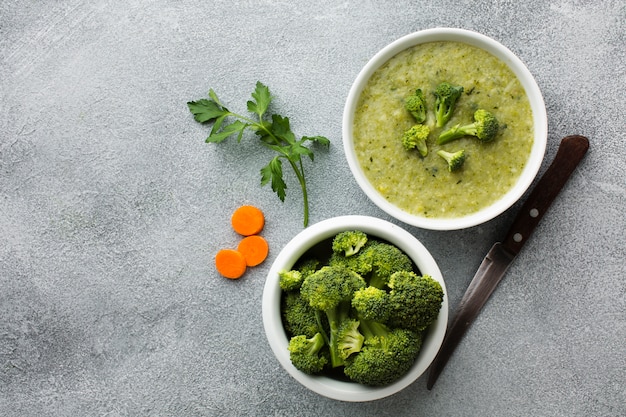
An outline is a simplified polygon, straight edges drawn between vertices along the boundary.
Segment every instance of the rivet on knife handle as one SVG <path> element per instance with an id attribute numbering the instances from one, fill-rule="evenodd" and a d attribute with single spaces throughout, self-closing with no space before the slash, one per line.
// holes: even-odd
<path id="1" fill-rule="evenodd" d="M 586 153 L 589 145 L 588 139 L 582 136 L 574 135 L 566 137 L 562 140 L 554 160 L 527 198 L 505 238 L 503 243 L 496 242 L 485 257 L 460 302 L 459 306 L 437 355 L 431 366 L 426 388 L 431 389 L 461 339 L 504 275 L 509 266 L 521 249 L 575 168 Z"/>

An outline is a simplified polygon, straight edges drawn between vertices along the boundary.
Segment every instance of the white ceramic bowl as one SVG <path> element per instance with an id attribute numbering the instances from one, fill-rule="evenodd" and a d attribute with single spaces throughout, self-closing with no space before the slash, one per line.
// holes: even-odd
<path id="1" fill-rule="evenodd" d="M 424 373 L 436 356 L 445 335 L 448 317 L 448 300 L 444 280 L 437 264 L 426 248 L 410 233 L 394 224 L 381 219 L 365 216 L 342 216 L 325 220 L 310 226 L 294 237 L 278 255 L 269 272 L 263 292 L 262 311 L 264 327 L 268 341 L 276 357 L 284 369 L 302 385 L 319 394 L 337 400 L 356 402 L 376 400 L 396 393 L 409 385 Z M 381 387 L 369 387 L 358 383 L 341 381 L 323 376 L 311 376 L 296 369 L 290 361 L 288 347 L 289 340 L 282 323 L 280 308 L 281 292 L 278 274 L 281 270 L 290 270 L 296 261 L 315 245 L 328 239 L 345 230 L 361 230 L 373 238 L 383 239 L 395 245 L 406 253 L 415 263 L 421 273 L 430 275 L 440 283 L 444 291 L 444 298 L 438 318 L 428 329 L 418 358 L 408 373 L 392 384 Z"/>
<path id="2" fill-rule="evenodd" d="M 343 127 L 342 131 L 345 151 L 349 166 L 358 184 L 372 201 L 380 208 L 394 217 L 408 224 L 431 230 L 455 230 L 471 227 L 489 221 L 509 208 L 521 197 L 531 184 L 539 170 L 544 157 L 547 139 L 547 118 L 545 106 L 541 92 L 533 77 L 525 65 L 514 53 L 498 42 L 486 36 L 469 30 L 449 28 L 435 28 L 420 31 L 407 35 L 391 43 L 376 54 L 364 67 L 358 75 L 349 92 L 343 114 Z M 353 129 L 354 115 L 359 97 L 369 79 L 376 70 L 394 56 L 407 48 L 420 44 L 435 41 L 450 41 L 463 42 L 483 49 L 505 62 L 519 79 L 528 96 L 534 120 L 534 142 L 526 165 L 517 182 L 500 200 L 476 213 L 458 218 L 428 218 L 411 214 L 401 209 L 388 201 L 373 187 L 364 174 L 355 154 L 353 139 Z"/>

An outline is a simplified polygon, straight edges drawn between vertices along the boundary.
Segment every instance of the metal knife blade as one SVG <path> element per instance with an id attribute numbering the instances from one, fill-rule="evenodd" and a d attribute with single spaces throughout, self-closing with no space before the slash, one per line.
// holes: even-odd
<path id="1" fill-rule="evenodd" d="M 585 136 L 573 135 L 563 138 L 556 155 L 552 163 L 535 186 L 522 206 L 511 227 L 502 242 L 496 242 L 483 260 L 460 302 L 455 316 L 452 321 L 441 347 L 431 366 L 426 388 L 431 389 L 462 338 L 480 311 L 539 222 L 589 148 L 589 141 Z"/>

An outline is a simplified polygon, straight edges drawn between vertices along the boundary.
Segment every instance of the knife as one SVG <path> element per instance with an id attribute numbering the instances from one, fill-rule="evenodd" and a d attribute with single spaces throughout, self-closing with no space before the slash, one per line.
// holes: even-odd
<path id="1" fill-rule="evenodd" d="M 589 142 L 586 137 L 578 135 L 572 135 L 563 138 L 556 155 L 552 163 L 537 183 L 522 206 L 513 223 L 502 242 L 496 242 L 483 260 L 460 302 L 457 310 L 440 349 L 431 366 L 426 388 L 431 389 L 462 338 L 504 275 L 508 268 L 522 248 L 545 213 L 589 148 Z"/>

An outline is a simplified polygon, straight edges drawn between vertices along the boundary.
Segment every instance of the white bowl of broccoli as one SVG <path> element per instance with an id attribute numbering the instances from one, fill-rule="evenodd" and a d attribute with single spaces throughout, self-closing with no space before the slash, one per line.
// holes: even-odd
<path id="1" fill-rule="evenodd" d="M 509 208 L 523 195 L 534 179 L 543 161 L 547 139 L 547 115 L 542 95 L 536 82 L 524 63 L 512 52 L 497 41 L 473 31 L 451 28 L 433 28 L 412 33 L 393 42 L 375 54 L 361 70 L 350 89 L 344 109 L 342 133 L 347 161 L 359 186 L 374 203 L 389 214 L 408 224 L 431 230 L 455 230 L 471 227 L 489 221 Z"/>
<path id="2" fill-rule="evenodd" d="M 325 220 L 308 227 L 293 238 L 278 255 L 269 272 L 264 290 L 262 308 L 264 328 L 271 349 L 282 366 L 295 380 L 316 393 L 336 400 L 356 402 L 371 401 L 395 394 L 412 383 L 424 373 L 434 359 L 444 338 L 448 316 L 448 300 L 444 280 L 436 262 L 426 248 L 411 234 L 393 223 L 367 216 L 342 216 Z"/>

